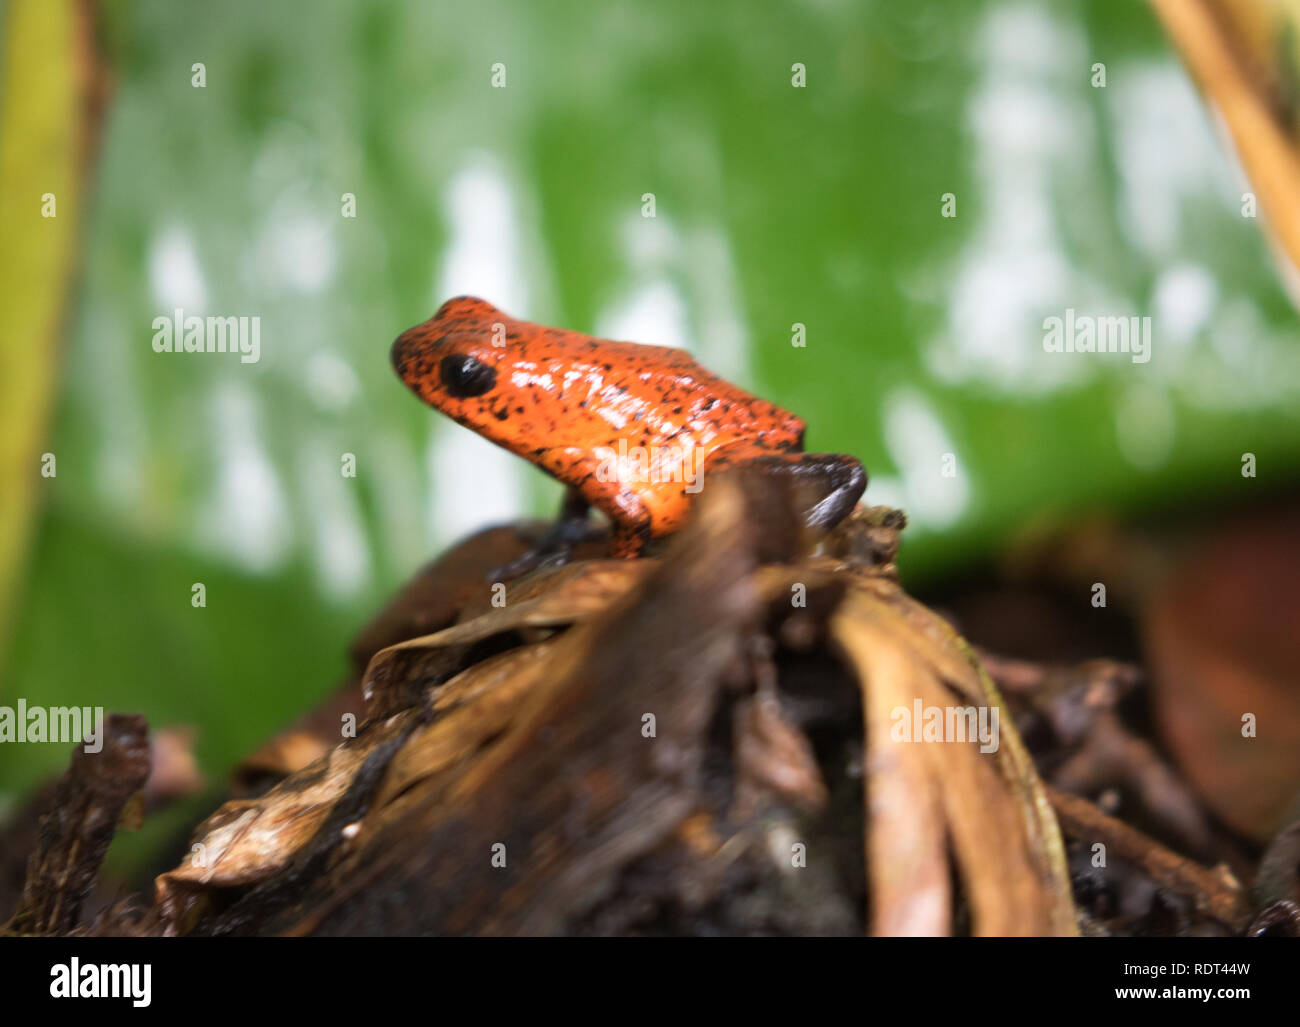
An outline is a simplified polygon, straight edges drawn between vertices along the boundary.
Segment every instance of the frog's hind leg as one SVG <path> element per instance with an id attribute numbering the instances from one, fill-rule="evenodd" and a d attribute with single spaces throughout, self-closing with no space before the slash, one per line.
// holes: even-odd
<path id="1" fill-rule="evenodd" d="M 591 537 L 595 528 L 589 520 L 590 504 L 578 490 L 569 487 L 565 493 L 557 519 L 541 538 L 528 551 L 509 563 L 490 572 L 489 579 L 498 581 L 516 578 L 544 564 L 560 566 L 568 562 L 575 546 Z"/>
<path id="2" fill-rule="evenodd" d="M 753 447 L 727 447 L 710 457 L 706 468 L 707 472 L 717 472 L 728 467 L 774 475 L 787 479 L 799 505 L 799 511 L 806 527 L 823 532 L 833 528 L 851 512 L 865 491 L 868 475 L 859 461 L 849 455 L 794 452 L 774 452 Z"/>
<path id="3" fill-rule="evenodd" d="M 866 490 L 867 474 L 861 463 L 851 456 L 840 454 L 800 454 L 788 465 L 795 469 L 791 473 L 800 481 L 815 481 L 822 484 L 827 491 L 805 514 L 805 524 L 810 528 L 829 530 L 850 514 Z"/>

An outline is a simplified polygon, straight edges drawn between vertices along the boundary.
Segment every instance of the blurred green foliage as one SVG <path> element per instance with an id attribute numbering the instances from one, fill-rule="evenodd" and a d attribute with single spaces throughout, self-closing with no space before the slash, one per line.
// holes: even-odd
<path id="1" fill-rule="evenodd" d="M 477 292 L 517 317 L 693 349 L 707 365 L 806 417 L 811 449 L 856 453 L 873 474 L 866 499 L 910 510 L 903 571 L 913 583 L 980 554 L 1022 524 L 1098 508 L 1130 509 L 1216 494 L 1238 499 L 1281 484 L 1299 463 L 1300 349 L 1259 222 L 1240 216 L 1244 182 L 1145 5 L 1122 0 L 1057 3 L 927 0 L 762 5 L 641 0 L 625 4 L 240 2 L 204 5 L 143 0 L 107 4 L 106 40 L 116 77 L 52 448 L 57 455 L 5 681 L 4 696 L 145 711 L 155 725 L 198 724 L 203 768 L 213 776 L 339 682 L 348 638 L 412 570 L 470 526 L 552 507 L 556 485 L 417 404 L 390 371 L 390 340 L 456 292 Z M 1085 314 L 1153 316 L 1153 359 L 1045 354 L 1042 320 L 1070 306 Z M 152 352 L 152 321 L 180 306 L 188 313 L 261 317 L 262 360 Z M 60 747 L 0 748 L 0 782 L 17 792 L 67 759 Z M 1240 478 L 1244 451 L 1258 454 L 1261 479 Z M 358 477 L 340 475 L 341 454 L 356 454 Z M 192 583 L 207 585 L 207 607 L 191 607 Z M 807 347 L 791 346 L 793 323 L 807 325 Z M 945 452 L 956 454 L 957 478 L 940 475 Z M 943 194 L 955 194 L 957 217 L 941 217 Z M 643 194 L 654 193 L 657 217 L 642 218 Z M 1106 88 L 1093 88 L 1094 62 L 1105 62 Z M 806 66 L 806 88 L 791 86 L 794 63 Z M 356 218 L 340 215 L 345 193 L 355 195 Z"/>

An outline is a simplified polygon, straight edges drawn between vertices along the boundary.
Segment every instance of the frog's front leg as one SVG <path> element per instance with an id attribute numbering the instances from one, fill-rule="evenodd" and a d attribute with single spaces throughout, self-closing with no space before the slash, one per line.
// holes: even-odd
<path id="1" fill-rule="evenodd" d="M 507 564 L 489 572 L 488 579 L 494 581 L 507 581 L 518 577 L 544 564 L 560 566 L 568 562 L 575 546 L 591 537 L 594 528 L 589 519 L 590 504 L 578 489 L 569 486 L 562 500 L 560 510 L 554 523 L 529 550 Z"/>
<path id="2" fill-rule="evenodd" d="M 867 473 L 859 461 L 849 455 L 794 452 L 775 452 L 748 443 L 727 445 L 710 456 L 705 467 L 706 475 L 730 467 L 752 469 L 789 479 L 799 500 L 804 524 L 809 528 L 824 532 L 834 527 L 850 513 L 864 492 L 867 484 Z"/>
<path id="3" fill-rule="evenodd" d="M 640 495 L 612 474 L 604 461 L 594 460 L 583 463 L 574 484 L 589 504 L 604 513 L 611 523 L 611 533 L 609 555 L 616 558 L 629 558 L 641 555 L 652 536 L 652 513 Z"/>
<path id="4" fill-rule="evenodd" d="M 489 575 L 490 580 L 503 581 L 518 577 L 542 565 L 561 566 L 571 559 L 574 547 L 592 536 L 594 529 L 587 515 L 593 506 L 609 518 L 611 525 L 610 555 L 614 557 L 635 557 L 643 551 L 651 536 L 651 513 L 637 494 L 603 472 L 603 462 L 592 458 L 574 458 L 572 452 L 566 450 L 539 454 L 538 465 L 568 485 L 557 521 L 529 551 Z"/>

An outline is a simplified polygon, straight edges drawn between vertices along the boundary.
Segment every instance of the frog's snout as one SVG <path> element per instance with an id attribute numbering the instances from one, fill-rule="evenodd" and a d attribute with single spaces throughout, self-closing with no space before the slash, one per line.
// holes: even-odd
<path id="1" fill-rule="evenodd" d="M 400 335 L 394 342 L 390 351 L 390 360 L 398 376 L 404 381 L 410 383 L 418 372 L 422 347 L 420 338 L 414 334 L 414 330 L 408 330 Z"/>

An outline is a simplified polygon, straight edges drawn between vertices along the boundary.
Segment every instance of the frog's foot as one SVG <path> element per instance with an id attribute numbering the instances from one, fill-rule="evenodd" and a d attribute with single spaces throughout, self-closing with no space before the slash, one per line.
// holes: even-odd
<path id="1" fill-rule="evenodd" d="M 800 459 L 792 462 L 795 476 L 802 482 L 815 482 L 825 491 L 821 498 L 805 511 L 804 521 L 809 528 L 828 531 L 850 514 L 865 491 L 867 483 L 867 473 L 861 463 L 852 456 L 840 454 L 802 454 Z"/>
<path id="2" fill-rule="evenodd" d="M 720 469 L 726 466 L 748 469 L 757 469 L 786 478 L 794 488 L 803 522 L 807 528 L 820 532 L 829 531 L 852 511 L 867 487 L 867 474 L 860 462 L 849 455 L 793 452 L 781 453 L 737 447 L 727 447 L 711 458 L 710 469 Z"/>
<path id="3" fill-rule="evenodd" d="M 510 562 L 489 572 L 488 579 L 494 582 L 512 580 L 540 567 L 559 567 L 568 564 L 577 545 L 593 537 L 599 529 L 588 520 L 589 504 L 575 489 L 566 493 L 558 518 L 533 547 Z"/>

